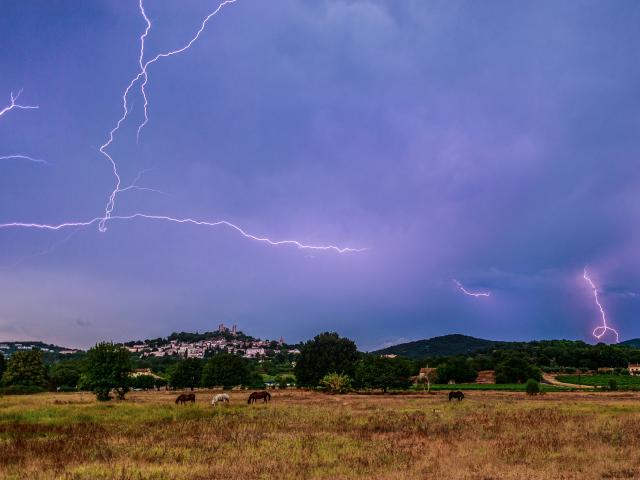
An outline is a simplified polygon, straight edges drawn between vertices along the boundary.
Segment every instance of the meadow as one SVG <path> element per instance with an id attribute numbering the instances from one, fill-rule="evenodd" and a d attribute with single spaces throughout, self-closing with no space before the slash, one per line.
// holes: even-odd
<path id="1" fill-rule="evenodd" d="M 247 392 L 231 391 L 231 404 L 212 407 L 209 403 L 213 392 L 198 391 L 196 405 L 175 406 L 176 392 L 134 392 L 123 402 L 97 403 L 91 394 L 81 393 L 0 397 L 0 479 L 194 479 L 431 479 L 608 479 L 640 478 L 640 394 L 633 392 L 552 392 L 532 398 L 517 392 L 467 392 L 464 402 L 447 401 L 446 393 L 404 395 L 327 395 L 315 392 L 288 390 L 274 392 L 271 404 L 246 405 Z"/>

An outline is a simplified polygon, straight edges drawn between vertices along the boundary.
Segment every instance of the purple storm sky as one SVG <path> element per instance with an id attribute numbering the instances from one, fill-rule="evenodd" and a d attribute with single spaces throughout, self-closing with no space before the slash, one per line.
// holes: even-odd
<path id="1" fill-rule="evenodd" d="M 323 330 L 336 330 L 369 349 L 393 342 L 457 332 L 494 339 L 570 338 L 590 340 L 601 316 L 582 274 L 586 265 L 600 292 L 600 300 L 622 340 L 640 336 L 640 226 L 640 3 L 631 0 L 564 2 L 377 0 L 239 0 L 214 17 L 191 50 L 153 65 L 149 72 L 149 123 L 135 142 L 144 99 L 137 92 L 130 95 L 132 114 L 110 149 L 127 184 L 148 168 L 139 184 L 166 192 L 131 191 L 120 194 L 114 215 L 149 214 L 231 221 L 258 235 L 307 243 L 369 248 L 361 253 L 318 252 L 254 242 L 229 229 L 149 221 L 113 221 L 102 234 L 95 225 L 79 230 L 0 229 L 0 340 L 39 339 L 69 346 L 88 346 L 98 340 L 125 340 L 163 336 L 177 330 L 208 331 L 224 321 L 258 337 L 304 340 Z M 0 222 L 62 223 L 101 216 L 114 181 L 109 165 L 98 151 L 122 111 L 121 94 L 138 69 L 139 38 L 146 27 L 135 0 L 23 0 L 3 3 L 0 24 L 0 109 L 10 101 L 10 93 L 23 89 L 20 101 L 40 109 L 12 111 L 0 118 L 0 156 L 21 153 L 50 162 L 50 166 L 18 159 L 0 160 Z M 150 56 L 183 45 L 218 2 L 207 0 L 146 0 L 145 7 L 153 26 L 145 46 Z M 491 292 L 490 297 L 465 296 L 451 279 L 455 278 L 471 291 Z"/>

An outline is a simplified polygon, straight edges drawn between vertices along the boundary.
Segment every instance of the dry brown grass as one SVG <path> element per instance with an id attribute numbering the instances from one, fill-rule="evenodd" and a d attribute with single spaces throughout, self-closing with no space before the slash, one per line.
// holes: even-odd
<path id="1" fill-rule="evenodd" d="M 174 392 L 134 393 L 124 402 L 96 403 L 90 394 L 53 394 L 0 398 L 0 478 L 15 479 L 263 479 L 351 478 L 384 479 L 597 479 L 640 478 L 640 394 L 556 393 L 530 399 L 520 393 L 470 392 L 464 402 L 447 402 L 445 392 L 435 395 L 389 396 L 328 396 L 313 392 L 275 391 L 271 404 L 246 405 L 247 392 L 231 392 L 231 405 L 214 408 L 208 404 L 213 392 L 199 392 L 197 405 L 174 406 Z"/>

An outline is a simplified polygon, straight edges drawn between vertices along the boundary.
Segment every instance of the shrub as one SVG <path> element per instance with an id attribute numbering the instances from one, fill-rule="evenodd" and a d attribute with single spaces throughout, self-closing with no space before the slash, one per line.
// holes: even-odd
<path id="1" fill-rule="evenodd" d="M 339 374 L 334 372 L 326 375 L 321 379 L 320 384 L 325 390 L 329 393 L 335 394 L 344 393 L 350 390 L 351 384 L 351 378 L 347 375 L 343 374 Z"/>
<path id="2" fill-rule="evenodd" d="M 532 378 L 531 378 L 527 381 L 526 386 L 526 391 L 528 395 L 535 395 L 539 393 L 540 393 L 540 386 L 538 381 Z"/>
<path id="3" fill-rule="evenodd" d="M 618 390 L 618 385 L 616 380 L 612 378 L 613 379 L 609 379 L 608 384 L 608 389 L 612 391 L 614 391 Z"/>
<path id="4" fill-rule="evenodd" d="M 69 392 L 73 392 L 77 391 L 77 388 L 72 386 L 66 385 L 62 385 L 64 386 L 57 387 L 57 391 L 60 392 L 65 392 L 65 393 Z"/>
<path id="5" fill-rule="evenodd" d="M 295 377 L 288 375 L 280 375 L 275 378 L 275 380 L 278 386 L 278 388 L 282 389 L 286 389 L 291 384 L 295 384 Z"/>
<path id="6" fill-rule="evenodd" d="M 46 392 L 46 389 L 38 386 L 30 385 L 11 385 L 0 389 L 0 394 L 11 395 L 24 395 L 40 393 Z"/>

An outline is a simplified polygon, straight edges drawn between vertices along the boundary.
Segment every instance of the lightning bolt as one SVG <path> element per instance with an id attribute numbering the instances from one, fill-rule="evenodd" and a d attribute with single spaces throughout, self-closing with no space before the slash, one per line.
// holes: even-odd
<path id="1" fill-rule="evenodd" d="M 146 25 L 144 31 L 140 36 L 140 47 L 138 61 L 139 71 L 130 81 L 122 96 L 122 114 L 108 134 L 107 139 L 99 148 L 100 153 L 108 160 L 115 178 L 115 187 L 109 196 L 103 215 L 84 221 L 75 221 L 56 224 L 46 224 L 22 222 L 15 222 L 0 224 L 0 229 L 21 228 L 55 231 L 71 228 L 75 229 L 71 236 L 80 229 L 97 224 L 99 231 L 106 232 L 108 221 L 117 220 L 128 221 L 142 219 L 210 227 L 228 227 L 248 239 L 273 246 L 293 246 L 303 250 L 332 251 L 340 253 L 363 252 L 364 248 L 341 247 L 334 245 L 317 245 L 305 244 L 296 240 L 275 240 L 250 233 L 239 226 L 226 220 L 214 221 L 206 221 L 189 218 L 180 218 L 163 215 L 136 213 L 129 215 L 113 215 L 117 195 L 125 191 L 140 190 L 164 193 L 163 191 L 136 185 L 144 172 L 140 172 L 134 181 L 128 187 L 122 187 L 122 180 L 115 160 L 108 151 L 115 139 L 117 133 L 130 114 L 128 99 L 131 91 L 140 79 L 142 79 L 140 90 L 144 100 L 144 121 L 138 126 L 138 136 L 149 120 L 147 108 L 149 103 L 145 88 L 149 81 L 148 68 L 161 59 L 180 54 L 190 48 L 198 39 L 206 27 L 207 23 L 226 6 L 238 0 L 224 0 L 201 22 L 200 27 L 189 41 L 180 48 L 159 54 L 145 62 L 145 42 L 153 24 L 145 12 L 143 0 L 139 0 L 138 6 Z M 13 108 L 39 108 L 36 106 L 24 106 L 16 103 L 18 96 L 11 95 L 11 105 L 2 110 L 2 115 Z M 38 162 L 39 160 L 24 155 L 12 156 L 12 158 L 22 158 Z M 48 249 L 40 254 L 48 253 L 52 249 Z"/>
<path id="2" fill-rule="evenodd" d="M 34 163 L 38 163 L 47 165 L 51 165 L 50 163 L 45 160 L 34 158 L 27 155 L 21 154 L 15 154 L 11 155 L 8 155 L 0 156 L 0 160 L 6 160 L 17 159 L 26 160 Z"/>
<path id="3" fill-rule="evenodd" d="M 148 99 L 145 88 L 148 82 L 148 67 L 162 58 L 173 56 L 182 53 L 191 47 L 201 35 L 210 19 L 219 13 L 225 6 L 236 2 L 238 0 L 225 0 L 202 21 L 200 27 L 192 38 L 183 47 L 167 52 L 158 54 L 148 61 L 144 62 L 145 50 L 145 41 L 152 27 L 152 23 L 147 15 L 143 4 L 143 0 L 139 0 L 139 10 L 146 23 L 146 27 L 140 38 L 140 50 L 138 62 L 140 69 L 136 76 L 131 80 L 122 97 L 123 111 L 122 115 L 110 132 L 107 141 L 98 149 L 110 163 L 116 181 L 114 190 L 110 193 L 105 210 L 104 218 L 98 223 L 98 227 L 101 232 L 106 232 L 106 224 L 113 212 L 117 195 L 121 192 L 121 179 L 116 162 L 111 155 L 107 152 L 107 148 L 113 143 L 115 135 L 129 114 L 128 101 L 129 94 L 133 87 L 141 78 L 143 79 L 140 90 L 144 100 L 143 108 L 144 112 L 144 120 L 138 128 L 137 135 L 139 139 L 142 128 L 148 123 Z"/>
<path id="4" fill-rule="evenodd" d="M 6 114 L 10 111 L 16 109 L 28 110 L 29 109 L 38 109 L 40 106 L 26 105 L 18 104 L 17 102 L 22 92 L 22 88 L 15 96 L 13 92 L 10 92 L 10 104 L 0 110 L 0 117 Z M 0 160 L 5 160 L 18 159 L 25 160 L 36 163 L 40 163 L 50 165 L 47 161 L 39 159 L 34 158 L 24 154 L 15 154 L 9 155 L 0 156 Z"/>
<path id="5" fill-rule="evenodd" d="M 460 291 L 461 291 L 466 295 L 471 296 L 476 298 L 483 297 L 490 297 L 490 292 L 471 292 L 466 289 L 458 280 L 454 279 L 451 280 L 457 285 L 457 286 Z"/>
<path id="6" fill-rule="evenodd" d="M 22 92 L 22 89 L 18 91 L 17 95 L 14 95 L 12 91 L 10 94 L 10 104 L 2 109 L 0 112 L 0 117 L 14 109 L 38 109 L 40 106 L 24 105 L 16 103 Z"/>
<path id="7" fill-rule="evenodd" d="M 586 266 L 583 272 L 583 278 L 586 280 L 593 292 L 595 302 L 599 309 L 601 315 L 602 321 L 602 325 L 598 326 L 593 330 L 592 334 L 596 339 L 600 340 L 604 336 L 607 331 L 612 331 L 616 338 L 616 343 L 620 342 L 619 341 L 619 335 L 617 331 L 607 325 L 606 314 L 602 305 L 599 299 L 597 287 L 591 279 L 589 275 Z"/>
<path id="8" fill-rule="evenodd" d="M 156 193 L 168 196 L 172 194 L 156 189 L 147 187 L 139 186 L 137 183 L 141 178 L 144 173 L 145 173 L 151 170 L 149 168 L 138 173 L 132 184 L 127 187 L 120 189 L 120 193 L 132 190 L 147 191 Z"/>
<path id="9" fill-rule="evenodd" d="M 119 216 L 115 215 L 111 216 L 109 220 L 127 220 L 142 219 L 171 222 L 179 224 L 190 224 L 200 226 L 212 227 L 225 226 L 234 230 L 246 238 L 252 240 L 274 246 L 294 246 L 300 249 L 308 250 L 335 251 L 339 253 L 349 253 L 366 251 L 368 249 L 360 248 L 341 247 L 333 245 L 311 245 L 302 243 L 296 240 L 273 240 L 266 237 L 262 237 L 249 233 L 240 227 L 230 222 L 224 220 L 216 221 L 205 221 L 188 218 L 178 218 L 161 215 L 153 215 L 140 213 L 136 213 L 125 216 Z M 56 231 L 68 228 L 79 227 L 87 227 L 106 220 L 102 217 L 97 217 L 87 221 L 69 222 L 54 225 L 50 224 L 44 224 L 16 222 L 0 224 L 0 229 L 11 228 L 28 228 L 44 230 Z"/>

